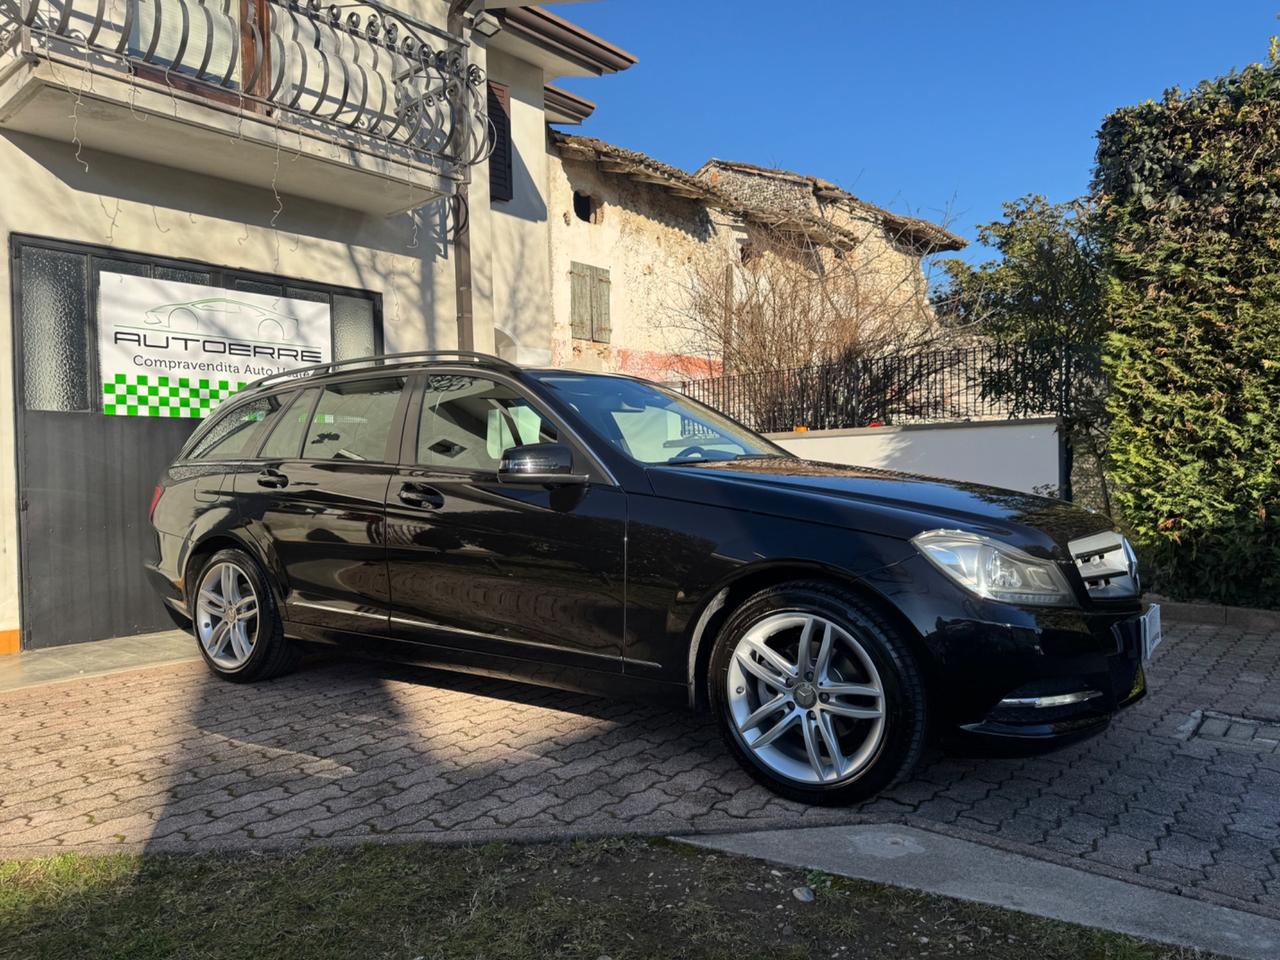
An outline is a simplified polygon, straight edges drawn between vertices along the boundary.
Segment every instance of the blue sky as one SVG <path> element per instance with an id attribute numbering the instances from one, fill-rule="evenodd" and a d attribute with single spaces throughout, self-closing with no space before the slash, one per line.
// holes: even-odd
<path id="1" fill-rule="evenodd" d="M 768 2 L 764 0 L 598 0 L 555 7 L 556 11 L 638 55 L 640 64 L 619 76 L 561 81 L 561 85 L 597 102 L 600 108 L 580 131 L 643 152 L 691 171 L 712 155 L 824 176 L 869 201 L 899 211 L 943 221 L 972 241 L 976 225 L 999 217 L 1001 202 L 1037 191 L 1058 202 L 1087 191 L 1097 127 L 1109 111 L 1265 58 L 1270 35 L 1280 32 L 1280 0 L 1072 0 L 1066 4 L 1038 0 L 940 0 Z M 981 260 L 985 251 L 971 247 L 965 255 Z"/>

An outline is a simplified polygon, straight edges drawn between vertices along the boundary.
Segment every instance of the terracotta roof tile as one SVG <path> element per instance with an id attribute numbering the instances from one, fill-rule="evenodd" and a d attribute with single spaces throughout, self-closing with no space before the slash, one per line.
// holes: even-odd
<path id="1" fill-rule="evenodd" d="M 739 215 L 745 219 L 771 228 L 802 235 L 841 247 L 857 246 L 861 239 L 857 233 L 820 217 L 752 203 L 729 195 L 707 181 L 641 153 L 613 145 L 599 139 L 551 130 L 552 141 L 566 158 L 605 164 L 607 172 L 626 176 L 663 188 L 677 195 L 702 201 L 715 208 Z"/>

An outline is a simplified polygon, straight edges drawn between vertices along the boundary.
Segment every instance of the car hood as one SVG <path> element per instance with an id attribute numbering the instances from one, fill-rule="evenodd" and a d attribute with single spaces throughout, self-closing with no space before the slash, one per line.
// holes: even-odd
<path id="1" fill-rule="evenodd" d="M 690 463 L 655 467 L 649 473 L 656 494 L 832 524 L 908 539 L 929 528 L 961 529 L 998 538 L 1036 555 L 1069 561 L 1068 541 L 1113 528 L 1109 519 L 1055 499 L 973 483 L 853 466 L 779 457 Z"/>

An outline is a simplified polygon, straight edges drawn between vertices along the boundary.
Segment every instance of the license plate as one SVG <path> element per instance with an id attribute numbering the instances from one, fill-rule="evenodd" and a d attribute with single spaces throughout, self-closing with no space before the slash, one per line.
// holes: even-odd
<path id="1" fill-rule="evenodd" d="M 1151 604 L 1148 610 L 1141 618 L 1139 622 L 1142 641 L 1143 659 L 1148 660 L 1163 639 L 1159 604 Z"/>

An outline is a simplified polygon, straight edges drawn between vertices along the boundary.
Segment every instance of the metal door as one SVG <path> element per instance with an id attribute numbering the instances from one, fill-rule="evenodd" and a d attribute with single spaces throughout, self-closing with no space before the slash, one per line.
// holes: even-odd
<path id="1" fill-rule="evenodd" d="M 148 513 L 156 481 L 200 420 L 194 418 L 103 415 L 96 345 L 97 279 L 102 270 L 248 291 L 275 292 L 294 298 L 326 299 L 331 303 L 335 357 L 382 351 L 376 296 L 224 270 L 213 266 L 153 258 L 43 239 L 14 237 L 11 250 L 13 305 L 22 646 L 32 649 L 172 628 L 173 622 L 146 577 L 142 562 L 150 529 Z"/>

